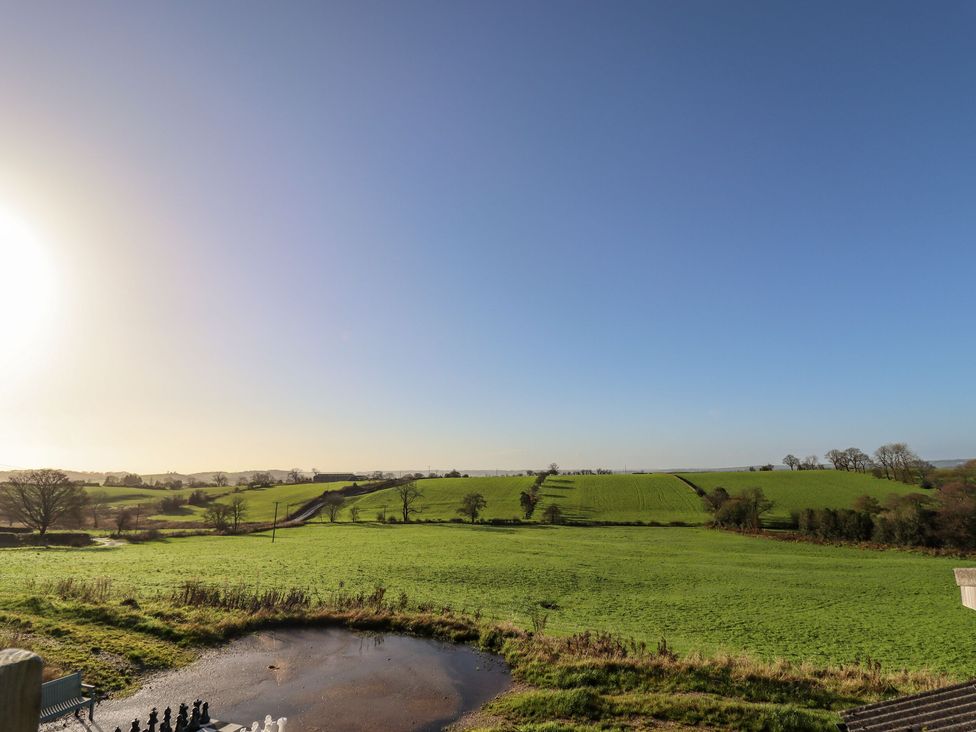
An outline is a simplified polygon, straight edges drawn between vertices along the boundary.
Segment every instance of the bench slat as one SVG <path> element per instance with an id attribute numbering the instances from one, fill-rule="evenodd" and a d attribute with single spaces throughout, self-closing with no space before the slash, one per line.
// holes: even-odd
<path id="1" fill-rule="evenodd" d="M 90 711 L 94 701 L 94 686 L 81 683 L 81 672 L 76 672 L 67 676 L 42 684 L 41 691 L 41 721 L 45 722 L 53 720 L 72 712 L 88 707 Z"/>

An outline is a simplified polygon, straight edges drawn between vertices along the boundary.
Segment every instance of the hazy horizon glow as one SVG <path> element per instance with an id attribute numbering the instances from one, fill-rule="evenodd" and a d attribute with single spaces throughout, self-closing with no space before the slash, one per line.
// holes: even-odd
<path id="1" fill-rule="evenodd" d="M 905 440 L 929 460 L 976 456 L 973 319 L 976 213 L 976 6 L 968 2 L 726 3 L 694 0 L 683 3 L 408 3 L 6 4 L 0 25 L 0 167 L 0 469 L 42 466 L 151 473 L 300 467 L 382 469 L 417 466 L 517 469 L 547 465 L 662 468 L 754 464 L 841 447 Z"/>

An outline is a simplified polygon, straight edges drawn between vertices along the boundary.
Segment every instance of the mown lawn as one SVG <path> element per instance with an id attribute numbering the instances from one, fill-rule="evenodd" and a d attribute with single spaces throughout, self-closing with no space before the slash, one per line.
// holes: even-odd
<path id="1" fill-rule="evenodd" d="M 924 492 L 920 488 L 866 474 L 843 471 L 823 470 L 816 471 L 726 472 L 707 472 L 685 473 L 680 475 L 707 492 L 721 486 L 733 494 L 746 488 L 760 487 L 768 498 L 774 501 L 774 507 L 766 518 L 773 523 L 789 520 L 792 512 L 807 508 L 850 508 L 858 497 L 867 494 L 882 500 L 890 494 L 903 494 L 913 492 Z"/>
<path id="2" fill-rule="evenodd" d="M 692 528 L 599 527 L 473 527 L 453 524 L 400 526 L 329 524 L 279 531 L 275 545 L 264 535 L 186 538 L 111 549 L 0 549 L 0 611 L 23 603 L 37 584 L 69 575 L 80 578 L 112 577 L 120 597 L 131 587 L 142 598 L 167 592 L 182 580 L 194 578 L 219 585 L 303 586 L 326 598 L 338 588 L 368 590 L 380 582 L 393 593 L 406 592 L 412 601 L 427 601 L 528 627 L 530 615 L 545 605 L 549 631 L 608 630 L 654 643 L 663 636 L 679 650 L 748 652 L 762 658 L 781 657 L 824 664 L 875 658 L 886 668 L 932 669 L 963 675 L 973 674 L 976 653 L 976 614 L 963 608 L 950 570 L 961 561 L 898 551 L 877 551 L 789 543 Z"/>

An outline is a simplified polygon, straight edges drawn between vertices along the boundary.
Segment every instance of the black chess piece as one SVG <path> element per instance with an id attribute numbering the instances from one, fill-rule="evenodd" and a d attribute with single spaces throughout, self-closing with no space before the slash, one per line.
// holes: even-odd
<path id="1" fill-rule="evenodd" d="M 211 721 L 209 713 L 209 702 L 204 702 L 202 706 L 202 710 L 201 715 L 200 722 L 205 725 L 210 723 Z"/>
<path id="2" fill-rule="evenodd" d="M 171 724 L 171 708 L 167 707 L 164 711 L 163 720 L 160 726 L 160 732 L 173 732 Z"/>
<path id="3" fill-rule="evenodd" d="M 193 704 L 190 720 L 188 728 L 188 732 L 199 732 L 201 726 L 200 723 L 200 706 L 202 702 L 198 699 Z"/>
<path id="4" fill-rule="evenodd" d="M 121 728 L 120 727 L 116 727 L 115 732 L 122 732 Z"/>
<path id="5" fill-rule="evenodd" d="M 148 721 L 148 728 L 147 732 L 156 732 L 156 726 L 158 722 L 158 712 L 156 707 L 153 707 L 151 710 Z"/>
<path id="6" fill-rule="evenodd" d="M 131 725 L 130 732 L 141 732 L 139 719 L 135 719 L 132 723 Z"/>
<path id="7" fill-rule="evenodd" d="M 178 719 L 178 724 L 181 720 L 185 728 L 188 722 L 188 718 L 189 709 L 187 703 L 181 703 L 179 708 Z"/>
<path id="8" fill-rule="evenodd" d="M 186 732 L 186 720 L 182 717 L 178 717 L 176 725 L 175 732 Z"/>

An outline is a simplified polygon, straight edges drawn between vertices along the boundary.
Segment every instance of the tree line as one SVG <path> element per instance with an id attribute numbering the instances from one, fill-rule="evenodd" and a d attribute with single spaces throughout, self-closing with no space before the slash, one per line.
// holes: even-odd
<path id="1" fill-rule="evenodd" d="M 802 535 L 820 539 L 876 543 L 890 545 L 968 550 L 976 550 L 976 459 L 959 466 L 926 471 L 921 482 L 916 467 L 911 466 L 914 453 L 895 444 L 879 448 L 888 462 L 888 478 L 919 485 L 925 491 L 890 495 L 882 500 L 870 495 L 862 495 L 848 508 L 812 508 L 794 512 L 791 518 L 792 528 Z M 762 519 L 774 506 L 759 487 L 746 489 L 733 496 L 722 486 L 703 496 L 703 505 L 712 516 L 712 526 L 754 531 L 762 530 Z M 885 477 L 883 468 L 877 465 L 880 479 Z"/>
<path id="2" fill-rule="evenodd" d="M 868 495 L 860 496 L 851 509 L 805 509 L 794 518 L 796 530 L 804 535 L 829 540 L 840 540 L 917 547 L 944 548 L 963 550 L 976 549 L 976 486 L 954 483 L 939 487 L 937 495 L 917 493 L 902 495 L 892 494 L 882 501 Z"/>
<path id="3" fill-rule="evenodd" d="M 932 464 L 922 459 L 905 443 L 886 443 L 876 449 L 872 457 L 856 446 L 843 449 L 830 449 L 825 456 L 826 460 L 837 470 L 866 473 L 870 472 L 876 476 L 908 483 L 916 483 L 923 484 L 936 469 Z M 824 469 L 817 455 L 810 455 L 802 459 L 788 453 L 781 462 L 792 470 L 815 470 Z"/>

